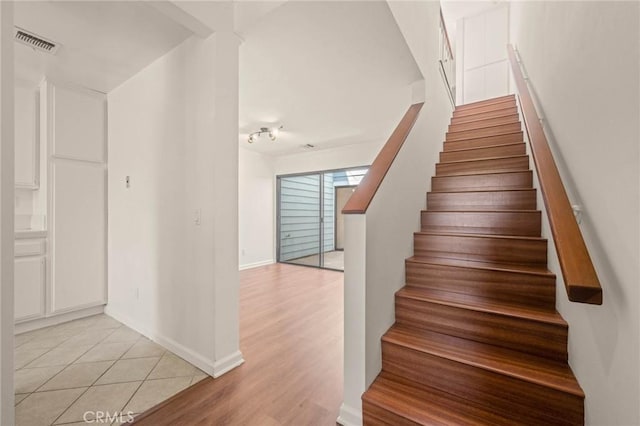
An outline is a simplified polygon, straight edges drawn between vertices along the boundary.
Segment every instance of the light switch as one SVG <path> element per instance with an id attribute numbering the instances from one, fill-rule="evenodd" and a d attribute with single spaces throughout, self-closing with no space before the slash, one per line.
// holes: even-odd
<path id="1" fill-rule="evenodd" d="M 130 188 L 130 176 L 126 176 L 125 183 L 126 183 L 126 187 L 127 189 Z"/>

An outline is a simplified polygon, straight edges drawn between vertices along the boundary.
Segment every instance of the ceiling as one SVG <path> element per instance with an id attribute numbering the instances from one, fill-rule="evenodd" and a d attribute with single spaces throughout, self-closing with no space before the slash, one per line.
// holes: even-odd
<path id="1" fill-rule="evenodd" d="M 496 6 L 504 0 L 472 0 L 468 1 L 452 0 L 440 0 L 442 12 L 450 41 L 455 54 L 455 48 L 457 24 L 458 19 L 469 16 L 473 16 Z"/>
<path id="2" fill-rule="evenodd" d="M 274 155 L 280 155 L 303 151 L 304 144 L 312 144 L 317 149 L 387 139 L 410 104 L 409 85 L 422 77 L 385 1 L 353 2 L 349 1 L 314 2 L 294 1 L 277 5 L 261 14 L 261 20 L 249 19 L 238 27 L 245 40 L 240 49 L 240 144 L 248 149 Z M 248 133 L 258 130 L 262 126 L 280 125 L 284 127 L 275 143 L 264 137 L 252 144 L 247 143 Z M 263 11 L 254 5 L 256 13 Z"/>
<path id="3" fill-rule="evenodd" d="M 244 40 L 240 48 L 240 143 L 245 147 L 260 152 L 278 155 L 302 151 L 305 144 L 312 144 L 317 149 L 382 140 L 387 138 L 406 110 L 410 101 L 410 84 L 422 77 L 385 1 L 258 1 L 234 0 L 234 29 Z M 16 78 L 36 84 L 44 77 L 77 84 L 101 92 L 108 93 L 194 33 L 153 6 L 158 2 L 130 1 L 54 1 L 15 1 L 15 25 L 61 45 L 56 55 L 42 53 L 15 42 Z M 265 137 L 250 145 L 246 141 L 249 132 L 277 124 L 285 125 L 276 143 Z"/>
<path id="4" fill-rule="evenodd" d="M 118 86 L 152 62 L 192 35 L 190 31 L 170 19 L 145 2 L 127 1 L 19 1 L 14 3 L 15 25 L 61 44 L 56 55 L 37 52 L 27 46 L 15 42 L 16 72 L 17 77 L 37 84 L 46 74 L 51 78 L 74 83 L 95 90 L 106 93 Z"/>

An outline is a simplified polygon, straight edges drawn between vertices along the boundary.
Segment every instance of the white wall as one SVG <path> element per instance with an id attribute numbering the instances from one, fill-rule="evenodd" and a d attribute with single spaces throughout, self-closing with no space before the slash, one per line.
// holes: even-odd
<path id="1" fill-rule="evenodd" d="M 430 178 L 434 173 L 451 113 L 451 103 L 438 69 L 439 21 L 439 2 L 388 2 L 391 10 L 425 78 L 425 103 L 415 125 L 374 197 L 365 215 L 346 217 L 345 241 L 345 335 L 344 398 L 338 422 L 344 425 L 361 425 L 361 396 L 381 370 L 381 337 L 395 320 L 394 293 L 404 285 L 404 260 L 413 254 L 413 233 L 420 229 L 420 210 L 425 208 L 426 194 L 430 189 Z"/>
<path id="2" fill-rule="evenodd" d="M 239 268 L 243 269 L 273 263 L 275 259 L 274 244 L 274 215 L 275 203 L 273 158 L 241 147 L 239 151 L 239 251 Z"/>
<path id="3" fill-rule="evenodd" d="M 13 2 L 0 2 L 0 284 L 0 425 L 14 425 L 14 376 L 13 372 L 14 362 L 14 294 L 13 290 L 14 248 L 14 106 L 13 92 L 14 82 L 13 68 Z"/>
<path id="4" fill-rule="evenodd" d="M 232 34 L 217 33 L 206 39 L 191 38 L 152 64 L 109 94 L 109 300 L 107 312 L 158 341 L 212 375 L 220 375 L 243 362 L 238 347 L 238 161 L 237 135 L 238 81 L 238 38 Z M 125 176 L 130 176 L 131 188 L 125 186 Z"/>
<path id="5" fill-rule="evenodd" d="M 364 143 L 354 144 L 336 148 L 317 150 L 312 150 L 299 153 L 274 157 L 274 170 L 276 175 L 281 175 L 328 170 L 340 169 L 370 165 L 373 161 L 381 148 L 384 144 L 386 140 L 379 140 Z M 402 117 L 403 111 L 398 118 L 398 121 Z"/>
<path id="6" fill-rule="evenodd" d="M 549 268 L 558 275 L 557 308 L 569 323 L 569 345 L 570 363 L 586 395 L 586 423 L 590 425 L 623 425 L 640 424 L 639 400 L 640 396 L 640 353 L 639 348 L 640 322 L 639 219 L 639 138 L 640 97 L 639 74 L 639 4 L 634 2 L 515 2 L 511 4 L 511 39 L 518 49 L 540 107 L 539 114 L 544 116 L 545 129 L 572 203 L 582 205 L 584 212 L 580 226 L 603 287 L 604 301 L 603 306 L 591 306 L 568 302 L 554 247 L 550 243 Z M 545 222 L 544 233 L 550 237 L 549 227 Z"/>

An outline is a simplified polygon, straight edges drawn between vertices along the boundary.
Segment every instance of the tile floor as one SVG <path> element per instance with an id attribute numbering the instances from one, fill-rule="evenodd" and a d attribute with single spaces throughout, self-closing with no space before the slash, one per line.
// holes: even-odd
<path id="1" fill-rule="evenodd" d="M 121 418 L 126 422 L 128 413 L 139 414 L 207 376 L 204 372 L 115 320 L 105 315 L 98 315 L 18 335 L 15 340 L 15 380 L 16 426 L 36 426 L 96 424 L 110 424 L 92 417 L 92 412 L 126 413 Z M 116 420 L 113 425 L 121 425 Z"/>

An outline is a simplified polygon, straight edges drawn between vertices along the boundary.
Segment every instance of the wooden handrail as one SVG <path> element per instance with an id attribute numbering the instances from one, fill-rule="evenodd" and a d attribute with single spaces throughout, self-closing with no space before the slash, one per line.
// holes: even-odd
<path id="1" fill-rule="evenodd" d="M 364 214 L 397 155 L 413 126 L 424 103 L 418 103 L 410 106 L 404 116 L 379 153 L 363 179 L 351 196 L 345 205 L 342 211 L 343 214 Z"/>
<path id="2" fill-rule="evenodd" d="M 508 54 L 514 78 L 518 91 L 523 116 L 530 143 L 534 161 L 554 240 L 569 300 L 576 302 L 602 305 L 602 289 L 581 232 L 573 213 L 571 205 L 534 105 L 513 46 L 508 44 Z"/>

